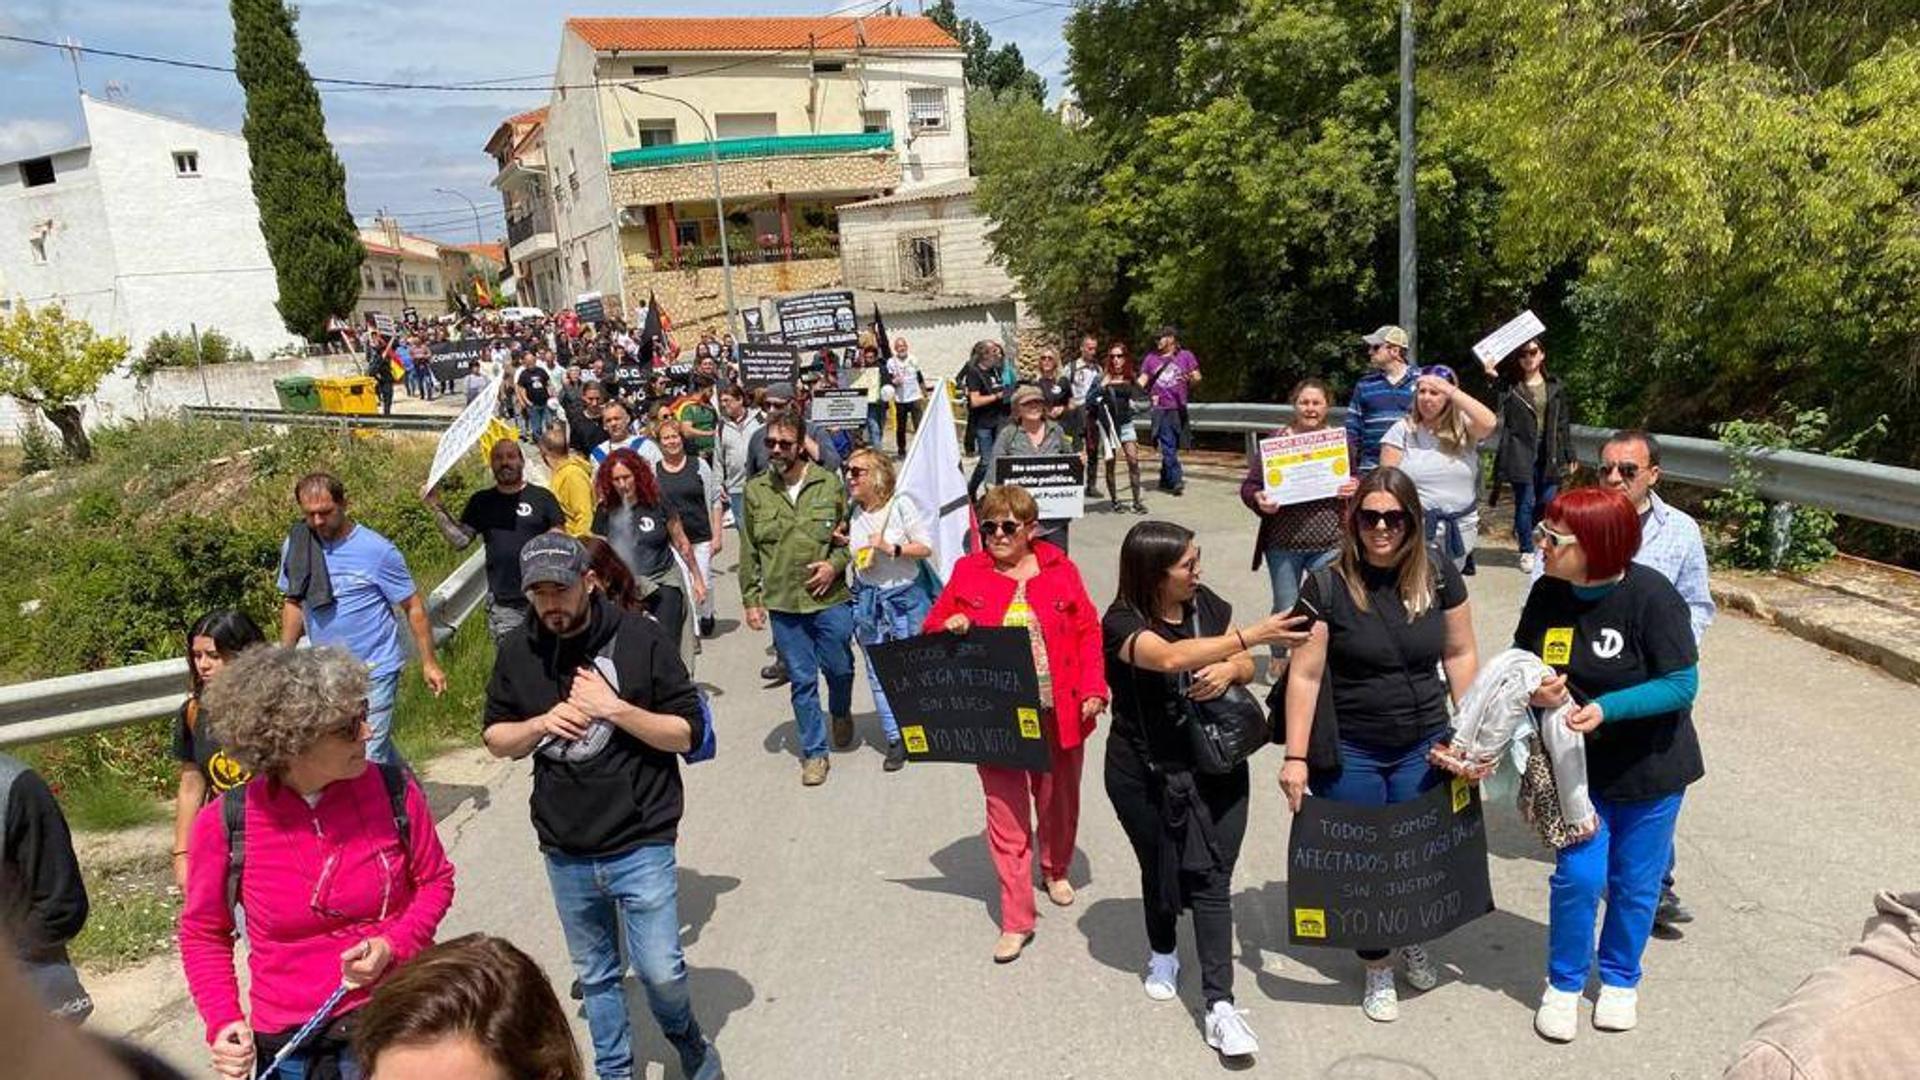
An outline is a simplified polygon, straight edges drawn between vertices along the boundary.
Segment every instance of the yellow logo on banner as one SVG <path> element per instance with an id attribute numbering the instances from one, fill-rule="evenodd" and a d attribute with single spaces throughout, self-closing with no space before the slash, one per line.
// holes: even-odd
<path id="1" fill-rule="evenodd" d="M 909 725 L 901 728 L 902 739 L 908 753 L 923 754 L 928 751 L 928 745 L 923 726 Z"/>
<path id="2" fill-rule="evenodd" d="M 1451 782 L 1451 803 L 1453 811 L 1457 814 L 1462 812 L 1470 806 L 1472 799 L 1472 787 L 1464 778 L 1454 777 Z"/>
<path id="3" fill-rule="evenodd" d="M 1035 708 L 1019 707 L 1017 711 L 1018 726 L 1022 737 L 1028 739 L 1038 739 L 1042 737 L 1038 713 Z"/>
<path id="4" fill-rule="evenodd" d="M 1284 470 L 1276 464 L 1266 470 L 1266 485 L 1270 488 L 1278 488 L 1282 486 Z"/>
<path id="5" fill-rule="evenodd" d="M 1336 458 L 1332 461 L 1331 468 L 1335 475 L 1343 476 L 1348 474 L 1349 470 L 1349 464 L 1346 457 L 1342 456 Z"/>
<path id="6" fill-rule="evenodd" d="M 1325 909 L 1297 908 L 1293 910 L 1294 932 L 1296 937 L 1303 938 L 1324 939 L 1327 935 Z"/>
<path id="7" fill-rule="evenodd" d="M 869 546 L 858 550 L 855 555 L 856 567 L 861 570 L 871 569 L 876 553 L 876 548 Z"/>
<path id="8" fill-rule="evenodd" d="M 1562 666 L 1570 663 L 1575 629 L 1569 626 L 1547 629 L 1544 639 L 1542 654 L 1543 661 L 1550 666 Z"/>

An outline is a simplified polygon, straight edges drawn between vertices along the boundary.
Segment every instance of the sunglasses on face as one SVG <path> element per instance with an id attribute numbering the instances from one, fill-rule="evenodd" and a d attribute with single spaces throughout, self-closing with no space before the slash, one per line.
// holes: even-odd
<path id="1" fill-rule="evenodd" d="M 791 448 L 797 445 L 797 441 L 792 439 L 786 439 L 768 438 L 764 440 L 765 446 L 770 449 L 783 448 Z"/>
<path id="2" fill-rule="evenodd" d="M 988 520 L 980 522 L 979 529 L 983 537 L 991 537 L 997 534 L 1012 537 L 1022 528 L 1023 523 L 1013 520 Z"/>
<path id="3" fill-rule="evenodd" d="M 1555 549 L 1577 545 L 1578 541 L 1576 536 L 1555 531 L 1543 523 L 1535 526 L 1532 533 L 1533 542 L 1537 545 L 1545 544 Z"/>
<path id="4" fill-rule="evenodd" d="M 852 479 L 858 479 L 868 474 L 871 470 L 864 467 L 850 466 L 846 470 L 848 477 Z"/>
<path id="5" fill-rule="evenodd" d="M 1641 467 L 1638 463 L 1628 462 L 1602 462 L 1599 467 L 1599 471 L 1602 476 L 1617 472 L 1622 480 L 1630 482 L 1636 478 L 1641 471 Z"/>
<path id="6" fill-rule="evenodd" d="M 1407 511 L 1401 510 L 1378 511 L 1363 508 L 1357 511 L 1357 520 L 1363 530 L 1375 530 L 1383 527 L 1391 531 L 1398 531 L 1406 529 L 1410 522 L 1410 516 Z"/>

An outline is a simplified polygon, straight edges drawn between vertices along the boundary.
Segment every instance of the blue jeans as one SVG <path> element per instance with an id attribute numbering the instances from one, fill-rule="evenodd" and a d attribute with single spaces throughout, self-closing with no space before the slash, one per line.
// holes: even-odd
<path id="1" fill-rule="evenodd" d="M 274 1080 L 306 1080 L 313 1063 L 307 1054 L 297 1050 L 273 1073 Z M 342 1053 L 337 1064 L 342 1080 L 362 1080 L 364 1074 L 358 1060 L 350 1053 Z M 267 1055 L 258 1055 L 255 1063 L 256 1077 L 272 1058 Z"/>
<path id="2" fill-rule="evenodd" d="M 367 723 L 371 733 L 366 746 L 367 759 L 377 763 L 397 761 L 397 754 L 391 744 L 391 734 L 398 684 L 404 669 L 385 675 L 370 675 L 367 699 Z"/>
<path id="3" fill-rule="evenodd" d="M 931 600 L 917 581 L 889 589 L 860 585 L 855 588 L 855 635 L 864 648 L 917 635 L 931 606 Z M 868 650 L 866 671 L 878 715 L 888 743 L 898 743 L 900 738 L 896 719 L 886 697 Z"/>
<path id="4" fill-rule="evenodd" d="M 544 405 L 536 405 L 529 403 L 525 417 L 526 433 L 530 438 L 538 439 L 544 430 L 550 414 L 548 406 Z"/>
<path id="5" fill-rule="evenodd" d="M 744 526 L 744 491 L 735 491 L 728 494 L 733 526 L 736 532 L 740 532 Z"/>
<path id="6" fill-rule="evenodd" d="M 1338 742 L 1340 766 L 1331 770 L 1310 770 L 1309 786 L 1313 794 L 1339 802 L 1365 806 L 1385 806 L 1410 801 L 1437 786 L 1446 776 L 1427 761 L 1428 749 L 1448 735 L 1444 729 L 1406 749 L 1388 749 L 1341 738 Z M 1357 950 L 1362 960 L 1375 961 L 1389 956 L 1388 950 Z"/>
<path id="7" fill-rule="evenodd" d="M 1641 958 L 1653 926 L 1662 880 L 1672 863 L 1674 833 L 1684 794 L 1678 793 L 1653 799 L 1622 802 L 1592 797 L 1599 821 L 1595 836 L 1558 852 L 1556 869 L 1551 876 L 1548 977 L 1553 988 L 1576 993 L 1583 989 L 1595 956 L 1593 927 L 1603 893 L 1608 905 L 1599 938 L 1598 965 L 1602 985 L 1634 989 L 1642 977 Z"/>
<path id="8" fill-rule="evenodd" d="M 1262 554 L 1270 576 L 1272 596 L 1272 612 L 1279 613 L 1291 610 L 1296 604 L 1304 576 L 1313 570 L 1332 564 L 1338 558 L 1338 548 L 1321 551 L 1295 551 L 1271 547 Z"/>
<path id="9" fill-rule="evenodd" d="M 993 445 L 1000 429 L 999 425 L 989 426 L 982 425 L 973 427 L 973 433 L 976 457 L 976 464 L 968 483 L 969 498 L 975 497 L 983 483 L 992 484 L 992 478 L 987 475 L 987 463 Z"/>
<path id="10" fill-rule="evenodd" d="M 545 854 L 547 874 L 571 960 L 581 984 L 597 1074 L 602 1080 L 624 1080 L 634 1075 L 630 1020 L 621 978 L 630 963 L 643 986 L 654 1018 L 679 1055 L 685 1077 L 714 1078 L 720 1074 L 718 1055 L 704 1037 L 693 1014 L 680 940 L 675 849 L 670 845 L 645 845 L 623 854 L 599 858 Z M 626 963 L 620 958 L 624 938 Z"/>
<path id="11" fill-rule="evenodd" d="M 866 429 L 868 446 L 878 450 L 882 447 L 882 442 L 889 403 L 882 401 L 869 403 L 867 411 Z"/>
<path id="12" fill-rule="evenodd" d="M 1182 437 L 1181 414 L 1178 409 L 1155 408 L 1152 413 L 1153 437 L 1161 455 L 1161 472 L 1158 486 L 1164 490 L 1172 490 L 1183 486 L 1183 472 L 1178 456 Z"/>
<path id="13" fill-rule="evenodd" d="M 769 612 L 776 654 L 788 669 L 790 696 L 804 759 L 827 756 L 829 748 L 825 720 L 820 706 L 819 679 L 824 673 L 828 689 L 828 708 L 835 717 L 850 714 L 854 664 L 852 649 L 854 617 L 852 604 L 842 602 L 814 613 Z"/>
<path id="14" fill-rule="evenodd" d="M 1541 515 L 1557 494 L 1557 481 L 1549 480 L 1541 463 L 1536 463 L 1533 483 L 1512 483 L 1514 526 L 1518 548 L 1521 555 L 1534 552 L 1532 532 Z"/>

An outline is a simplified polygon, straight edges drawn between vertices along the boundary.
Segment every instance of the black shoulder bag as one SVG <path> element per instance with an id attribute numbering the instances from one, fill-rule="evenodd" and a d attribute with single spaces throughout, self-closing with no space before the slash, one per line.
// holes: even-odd
<path id="1" fill-rule="evenodd" d="M 1245 763 L 1253 754 L 1272 741 L 1273 730 L 1267 713 L 1243 684 L 1233 684 L 1220 697 L 1198 702 L 1187 695 L 1191 682 L 1190 674 L 1182 672 L 1178 684 L 1182 718 L 1196 771 L 1212 775 L 1228 774 Z M 1199 637 L 1197 611 L 1190 621 L 1193 637 Z"/>

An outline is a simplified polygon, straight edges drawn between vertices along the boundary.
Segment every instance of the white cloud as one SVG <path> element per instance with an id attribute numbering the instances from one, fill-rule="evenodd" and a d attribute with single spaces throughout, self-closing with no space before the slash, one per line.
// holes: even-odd
<path id="1" fill-rule="evenodd" d="M 47 119 L 26 118 L 0 122 L 0 160 L 15 160 L 43 152 L 68 148 L 80 142 L 78 132 L 64 123 Z"/>

